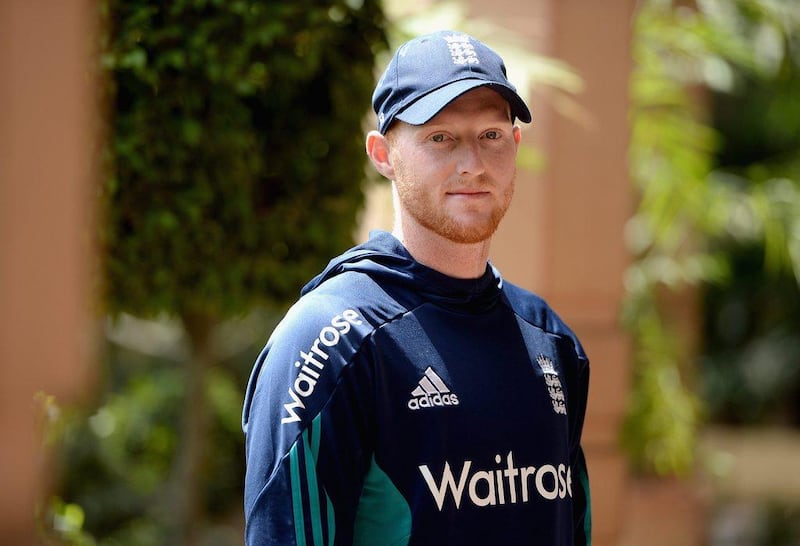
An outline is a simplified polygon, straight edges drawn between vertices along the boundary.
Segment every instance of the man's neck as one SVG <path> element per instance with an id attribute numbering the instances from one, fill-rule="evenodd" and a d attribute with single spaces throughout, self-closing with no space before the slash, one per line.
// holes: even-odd
<path id="1" fill-rule="evenodd" d="M 462 244 L 451 241 L 421 226 L 400 226 L 396 225 L 392 234 L 400 240 L 414 259 L 420 263 L 451 277 L 467 279 L 477 278 L 483 275 L 486 269 L 490 246 L 490 239 L 474 244 Z"/>

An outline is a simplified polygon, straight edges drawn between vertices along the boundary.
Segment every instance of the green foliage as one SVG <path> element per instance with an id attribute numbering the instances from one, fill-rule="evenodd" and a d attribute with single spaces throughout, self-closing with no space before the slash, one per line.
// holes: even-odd
<path id="1" fill-rule="evenodd" d="M 110 385 L 109 394 L 92 415 L 75 410 L 67 416 L 62 441 L 63 463 L 69 467 L 61 486 L 61 495 L 83 509 L 86 515 L 86 529 L 99 539 L 99 544 L 160 544 L 154 540 L 146 540 L 145 536 L 158 537 L 158 513 L 166 508 L 159 500 L 165 498 L 162 487 L 167 478 L 177 435 L 177 416 L 180 391 L 177 371 L 174 367 L 170 370 L 157 366 L 157 362 L 137 359 L 121 355 L 122 360 L 110 354 L 110 364 L 125 372 Z"/>
<path id="2" fill-rule="evenodd" d="M 383 47 L 382 14 L 376 1 L 279 2 L 184 0 L 165 3 L 152 0 L 108 0 L 104 5 L 109 28 L 102 61 L 108 73 L 112 114 L 108 152 L 109 175 L 104 190 L 108 216 L 103 238 L 106 253 L 109 307 L 143 316 L 160 312 L 222 316 L 239 313 L 260 302 L 283 302 L 329 258 L 352 242 L 357 210 L 362 201 L 363 157 L 362 122 L 373 86 L 373 55 Z"/>
<path id="3" fill-rule="evenodd" d="M 632 83 L 632 119 L 631 172 L 641 194 L 639 209 L 629 225 L 628 240 L 636 259 L 625 280 L 628 293 L 625 318 L 635 340 L 636 352 L 633 394 L 623 436 L 637 468 L 662 474 L 680 474 L 692 470 L 695 432 L 701 421 L 702 407 L 690 382 L 688 355 L 692 348 L 679 341 L 676 318 L 667 313 L 663 301 L 702 283 L 723 284 L 732 279 L 731 244 L 758 243 L 766 249 L 766 265 L 773 270 L 794 273 L 800 281 L 800 263 L 796 249 L 800 241 L 800 177 L 756 177 L 757 169 L 750 163 L 732 184 L 733 174 L 715 165 L 717 151 L 729 136 L 742 132 L 737 116 L 730 117 L 735 127 L 722 127 L 722 133 L 712 129 L 702 117 L 703 87 L 719 93 L 735 93 L 747 79 L 769 87 L 786 63 L 796 63 L 797 45 L 791 46 L 793 32 L 800 28 L 800 12 L 795 4 L 761 0 L 700 0 L 695 11 L 668 0 L 652 0 L 642 3 L 637 16 L 634 49 L 636 67 Z M 786 127 L 796 127 L 800 118 L 784 121 Z M 784 140 L 791 131 L 778 131 Z M 797 146 L 791 152 L 797 160 Z"/>
<path id="4" fill-rule="evenodd" d="M 55 497 L 50 504 L 48 517 L 51 521 L 53 533 L 58 540 L 73 546 L 96 546 L 95 540 L 87 533 L 83 531 L 85 516 L 83 509 L 79 505 L 72 503 L 65 503 L 62 499 Z"/>
<path id="5" fill-rule="evenodd" d="M 714 122 L 724 136 L 718 156 L 719 168 L 715 174 L 719 184 L 748 189 L 757 215 L 740 206 L 735 221 L 729 225 L 733 235 L 714 241 L 715 247 L 731 256 L 732 274 L 728 283 L 710 287 L 706 296 L 706 322 L 707 340 L 703 368 L 703 385 L 710 417 L 718 422 L 749 425 L 766 423 L 800 426 L 800 291 L 800 94 L 800 34 L 796 32 L 765 41 L 783 55 L 763 55 L 772 61 L 765 69 L 771 77 L 759 78 L 745 75 L 731 93 L 714 95 Z M 800 5 L 794 12 L 771 22 L 782 27 L 800 26 Z M 749 34 L 772 36 L 763 23 L 747 19 Z"/>
<path id="6" fill-rule="evenodd" d="M 716 422 L 738 425 L 756 425 L 765 423 L 800 426 L 800 332 L 796 329 L 800 321 L 800 292 L 790 279 L 783 278 L 765 284 L 759 271 L 755 277 L 738 276 L 732 284 L 712 289 L 707 297 L 708 307 L 706 319 L 710 336 L 706 354 L 703 359 L 703 387 L 710 417 Z M 749 253 L 739 250 L 735 256 L 737 270 L 753 272 L 752 266 L 762 267 L 756 250 Z"/>
<path id="7" fill-rule="evenodd" d="M 103 393 L 96 403 L 86 408 L 61 408 L 50 398 L 44 400 L 43 409 L 48 421 L 49 441 L 61 449 L 60 463 L 66 468 L 57 496 L 49 504 L 45 520 L 48 535 L 58 537 L 61 543 L 76 546 L 173 546 L 168 535 L 176 507 L 171 505 L 171 476 L 179 434 L 183 399 L 183 371 L 178 363 L 188 348 L 178 323 L 144 321 L 128 319 L 110 326 L 106 358 L 108 364 Z M 273 327 L 278 315 L 255 313 L 247 321 L 237 320 L 224 327 L 248 332 L 234 349 L 234 353 L 208 374 L 207 397 L 212 418 L 207 440 L 213 447 L 213 456 L 207 462 L 204 484 L 208 520 L 202 524 L 206 543 L 220 546 L 241 543 L 241 489 L 244 479 L 242 435 L 240 421 L 243 386 L 263 340 L 261 335 Z"/>
<path id="8" fill-rule="evenodd" d="M 215 333 L 227 325 L 224 321 L 264 306 L 282 307 L 329 258 L 352 244 L 364 175 L 363 122 L 374 83 L 374 56 L 386 46 L 383 15 L 378 0 L 277 1 L 235 0 L 105 0 L 99 4 L 105 26 L 100 52 L 109 117 L 103 156 L 106 175 L 99 192 L 103 207 L 102 243 L 106 308 L 118 323 L 108 328 L 105 381 L 92 409 L 61 411 L 54 427 L 65 469 L 58 493 L 46 515 L 48 533 L 71 545 L 96 543 L 105 546 L 240 543 L 243 454 L 240 414 L 244 385 L 255 355 L 251 346 L 233 362 L 220 353 Z M 137 323 L 136 343 L 115 338 L 131 316 L 159 319 L 152 323 Z M 260 347 L 270 325 L 263 323 L 247 342 Z M 170 332 L 167 352 L 158 351 L 164 331 Z"/>
<path id="9" fill-rule="evenodd" d="M 657 305 L 651 302 L 644 313 L 637 316 L 636 331 L 636 353 L 633 358 L 637 366 L 635 377 L 636 382 L 630 397 L 628 413 L 624 431 L 626 444 L 632 455 L 635 468 L 652 471 L 660 475 L 685 472 L 691 465 L 694 457 L 695 433 L 699 421 L 700 404 L 693 392 L 685 385 L 678 363 L 681 357 L 678 350 L 679 345 L 657 310 Z"/>

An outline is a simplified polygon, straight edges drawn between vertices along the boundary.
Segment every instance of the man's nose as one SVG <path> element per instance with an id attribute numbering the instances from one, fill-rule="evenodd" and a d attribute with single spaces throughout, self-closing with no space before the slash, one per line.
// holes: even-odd
<path id="1" fill-rule="evenodd" d="M 475 176 L 483 174 L 485 168 L 481 149 L 479 143 L 474 142 L 464 143 L 459 149 L 458 168 L 460 175 L 470 175 Z"/>

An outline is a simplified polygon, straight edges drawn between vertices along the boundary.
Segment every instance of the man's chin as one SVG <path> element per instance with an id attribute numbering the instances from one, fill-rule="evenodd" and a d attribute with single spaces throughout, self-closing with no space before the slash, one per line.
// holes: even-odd
<path id="1" fill-rule="evenodd" d="M 474 226 L 448 226 L 437 231 L 437 233 L 451 242 L 459 244 L 475 244 L 487 242 L 492 238 L 497 228 L 497 224 Z"/>
<path id="2" fill-rule="evenodd" d="M 428 230 L 453 243 L 469 245 L 483 243 L 491 239 L 504 215 L 499 210 L 486 215 L 462 215 L 458 217 L 451 215 L 430 213 L 426 214 L 413 214 L 418 223 Z"/>

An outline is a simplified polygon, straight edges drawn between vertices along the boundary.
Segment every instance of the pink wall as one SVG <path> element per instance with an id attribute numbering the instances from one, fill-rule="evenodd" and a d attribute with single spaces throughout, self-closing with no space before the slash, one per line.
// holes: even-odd
<path id="1" fill-rule="evenodd" d="M 93 236 L 90 203 L 92 173 L 92 128 L 96 126 L 93 109 L 94 91 L 89 62 L 90 48 L 95 39 L 90 15 L 95 10 L 89 2 L 37 2 L 29 0 L 6 0 L 0 3 L 0 429 L 3 435 L 0 462 L 0 542 L 9 546 L 33 544 L 33 507 L 38 493 L 47 482 L 39 423 L 33 397 L 39 390 L 55 396 L 62 402 L 79 394 L 89 380 L 88 336 L 89 246 Z"/>

